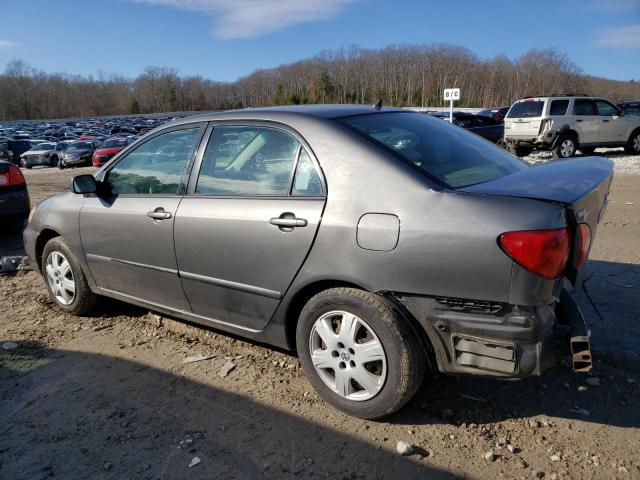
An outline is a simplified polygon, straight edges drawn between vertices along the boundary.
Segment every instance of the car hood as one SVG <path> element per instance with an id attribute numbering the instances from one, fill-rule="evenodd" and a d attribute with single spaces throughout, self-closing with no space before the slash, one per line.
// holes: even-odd
<path id="1" fill-rule="evenodd" d="M 110 148 L 99 149 L 95 151 L 96 156 L 97 155 L 114 155 L 123 149 L 125 147 L 112 147 Z"/>
<path id="2" fill-rule="evenodd" d="M 30 150 L 25 152 L 21 155 L 40 155 L 51 152 L 53 150 Z"/>

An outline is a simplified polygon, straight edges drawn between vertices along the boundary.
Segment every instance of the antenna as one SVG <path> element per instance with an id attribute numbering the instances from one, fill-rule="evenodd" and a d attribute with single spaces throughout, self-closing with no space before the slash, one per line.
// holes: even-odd
<path id="1" fill-rule="evenodd" d="M 382 107 L 382 99 L 379 99 L 373 104 L 373 108 L 377 111 L 379 111 Z"/>

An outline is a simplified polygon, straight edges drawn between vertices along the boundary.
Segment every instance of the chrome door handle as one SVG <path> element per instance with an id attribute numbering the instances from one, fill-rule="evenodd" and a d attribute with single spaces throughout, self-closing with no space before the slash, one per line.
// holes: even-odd
<path id="1" fill-rule="evenodd" d="M 158 207 L 153 211 L 147 213 L 147 216 L 155 220 L 161 220 L 170 219 L 172 215 L 171 214 L 170 212 L 166 212 L 162 207 Z"/>
<path id="2" fill-rule="evenodd" d="M 306 219 L 294 218 L 285 218 L 279 217 L 277 218 L 271 218 L 270 221 L 271 224 L 281 227 L 287 227 L 291 228 L 298 227 L 305 227 L 308 223 Z"/>
<path id="3" fill-rule="evenodd" d="M 584 121 L 581 119 L 577 119 L 574 121 L 579 122 L 577 123 Z"/>
<path id="4" fill-rule="evenodd" d="M 601 121 L 605 122 L 609 122 L 610 120 L 608 119 L 604 119 Z"/>

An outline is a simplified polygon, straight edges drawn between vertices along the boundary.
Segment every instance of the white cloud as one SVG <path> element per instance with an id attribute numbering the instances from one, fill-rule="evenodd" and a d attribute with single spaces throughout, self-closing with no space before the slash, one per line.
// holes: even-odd
<path id="1" fill-rule="evenodd" d="M 631 26 L 611 28 L 602 31 L 594 38 L 593 43 L 595 46 L 606 47 L 640 47 L 640 25 L 633 25 Z"/>
<path id="2" fill-rule="evenodd" d="M 5 40 L 0 39 L 0 50 L 3 50 L 18 47 L 19 45 L 20 44 L 11 41 Z"/>
<path id="3" fill-rule="evenodd" d="M 149 5 L 167 7 L 203 13 L 212 17 L 214 26 L 213 32 L 216 37 L 224 39 L 257 37 L 269 33 L 281 30 L 290 26 L 302 23 L 324 20 L 337 15 L 345 6 L 358 0 L 133 0 L 134 2 Z"/>

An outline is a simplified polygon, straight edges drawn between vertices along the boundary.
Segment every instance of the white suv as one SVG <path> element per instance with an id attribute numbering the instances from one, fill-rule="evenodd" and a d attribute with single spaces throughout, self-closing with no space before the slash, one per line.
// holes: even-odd
<path id="1" fill-rule="evenodd" d="M 585 96 L 563 95 L 553 95 L 544 97 L 532 97 L 519 100 L 512 105 L 505 118 L 505 140 L 510 150 L 519 156 L 526 156 L 534 149 L 551 150 L 556 158 L 572 157 L 579 149 L 583 154 L 591 154 L 598 147 L 624 147 L 627 154 L 640 154 L 640 117 L 627 115 L 612 103 L 604 99 Z"/>

